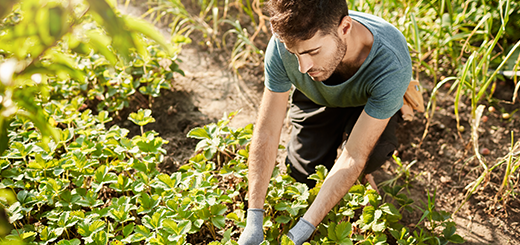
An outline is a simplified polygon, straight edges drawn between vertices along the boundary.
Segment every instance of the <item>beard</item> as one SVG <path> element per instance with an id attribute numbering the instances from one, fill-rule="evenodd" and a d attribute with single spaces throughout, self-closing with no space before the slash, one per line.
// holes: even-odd
<path id="1" fill-rule="evenodd" d="M 337 48 L 336 52 L 335 52 L 333 57 L 322 67 L 312 68 L 306 73 L 312 73 L 319 72 L 319 75 L 314 77 L 312 75 L 311 77 L 314 81 L 321 82 L 322 82 L 328 79 L 336 70 L 339 66 L 345 55 L 347 50 L 347 44 L 342 42 L 338 35 L 335 32 L 334 38 Z"/>

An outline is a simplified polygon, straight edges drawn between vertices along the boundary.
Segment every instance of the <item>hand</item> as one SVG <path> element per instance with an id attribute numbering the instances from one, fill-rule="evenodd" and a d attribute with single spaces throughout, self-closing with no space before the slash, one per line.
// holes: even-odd
<path id="1" fill-rule="evenodd" d="M 239 245 L 258 245 L 263 242 L 264 238 L 263 229 L 263 219 L 264 209 L 247 209 L 247 215 L 246 226 L 239 239 L 238 242 Z"/>
<path id="2" fill-rule="evenodd" d="M 296 245 L 302 245 L 312 234 L 316 228 L 316 227 L 306 220 L 302 218 L 300 218 L 300 219 L 296 225 L 289 231 L 288 236 L 294 243 Z"/>

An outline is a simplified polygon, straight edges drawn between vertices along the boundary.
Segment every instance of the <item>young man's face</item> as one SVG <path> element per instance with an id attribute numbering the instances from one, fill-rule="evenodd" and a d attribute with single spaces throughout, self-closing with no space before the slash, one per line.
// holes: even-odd
<path id="1" fill-rule="evenodd" d="M 285 43 L 286 49 L 297 56 L 299 65 L 299 71 L 302 73 L 306 73 L 315 81 L 324 81 L 330 77 L 334 72 L 343 59 L 346 53 L 347 46 L 337 35 L 331 34 L 323 34 L 319 30 L 311 39 L 293 42 L 289 44 Z"/>

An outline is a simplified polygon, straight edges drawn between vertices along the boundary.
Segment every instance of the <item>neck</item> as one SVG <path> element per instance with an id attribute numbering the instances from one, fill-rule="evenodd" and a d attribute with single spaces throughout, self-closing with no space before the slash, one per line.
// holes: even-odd
<path id="1" fill-rule="evenodd" d="M 352 22 L 352 30 L 346 38 L 346 42 L 348 46 L 345 56 L 340 64 L 336 70 L 336 72 L 340 74 L 347 79 L 353 76 L 355 73 L 361 66 L 368 56 L 370 52 L 374 40 L 372 34 L 365 26 L 354 20 Z"/>

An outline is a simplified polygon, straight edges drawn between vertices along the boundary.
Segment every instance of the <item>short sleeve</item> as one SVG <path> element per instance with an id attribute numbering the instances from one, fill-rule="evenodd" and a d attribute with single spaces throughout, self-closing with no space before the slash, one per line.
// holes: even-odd
<path id="1" fill-rule="evenodd" d="M 403 105 L 403 97 L 411 79 L 412 73 L 411 67 L 406 66 L 399 70 L 395 70 L 383 75 L 379 81 L 386 81 L 375 85 L 372 89 L 365 108 L 367 114 L 375 118 L 384 119 L 392 117 Z"/>
<path id="2" fill-rule="evenodd" d="M 274 36 L 270 40 L 268 45 L 266 51 L 264 62 L 265 79 L 264 83 L 266 87 L 270 90 L 274 92 L 285 92 L 290 90 L 292 85 L 284 66 L 283 61 L 280 54 L 279 45 L 281 45 Z"/>

